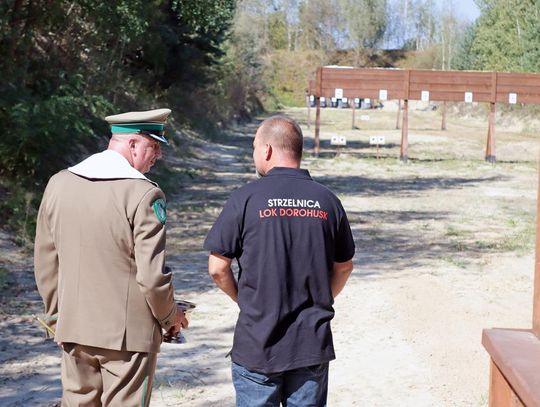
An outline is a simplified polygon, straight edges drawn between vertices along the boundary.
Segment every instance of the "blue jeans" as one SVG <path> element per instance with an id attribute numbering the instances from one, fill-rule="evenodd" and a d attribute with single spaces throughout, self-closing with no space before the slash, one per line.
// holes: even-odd
<path id="1" fill-rule="evenodd" d="M 328 362 L 318 365 L 300 368 L 277 373 L 265 374 L 251 371 L 233 362 L 232 367 L 232 378 L 236 393 L 236 407 L 279 407 L 280 403 L 285 407 L 326 407 L 328 383 Z"/>

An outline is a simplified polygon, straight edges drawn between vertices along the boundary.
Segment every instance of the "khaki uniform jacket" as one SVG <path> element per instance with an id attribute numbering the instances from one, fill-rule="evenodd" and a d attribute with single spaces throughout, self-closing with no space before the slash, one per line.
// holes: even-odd
<path id="1" fill-rule="evenodd" d="M 47 315 L 51 319 L 57 319 L 55 340 L 109 349 L 142 352 L 158 352 L 162 337 L 161 328 L 168 330 L 174 322 L 176 311 L 170 273 L 164 273 L 165 245 L 165 225 L 160 222 L 152 205 L 158 199 L 164 199 L 164 192 L 146 179 L 117 179 L 91 180 L 64 170 L 53 176 L 47 185 L 38 214 L 35 244 L 35 274 L 38 289 L 44 301 Z"/>

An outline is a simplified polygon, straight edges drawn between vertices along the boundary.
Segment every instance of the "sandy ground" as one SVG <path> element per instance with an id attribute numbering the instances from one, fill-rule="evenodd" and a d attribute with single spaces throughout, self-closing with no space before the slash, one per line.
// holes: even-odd
<path id="1" fill-rule="evenodd" d="M 389 105 L 385 110 L 362 112 L 364 121 L 357 112 L 357 129 L 351 130 L 351 111 L 325 109 L 322 114 L 321 155 L 317 159 L 307 153 L 303 165 L 319 181 L 336 191 L 348 213 L 357 245 L 354 274 L 335 304 L 336 314 L 333 327 L 337 359 L 331 363 L 329 406 L 487 406 L 489 359 L 480 342 L 483 327 L 527 328 L 531 327 L 538 142 L 534 135 L 507 123 L 497 128 L 497 165 L 483 162 L 487 121 L 465 110 L 448 118 L 448 131 L 441 133 L 439 112 L 422 110 L 422 106 L 411 108 L 408 164 L 398 161 L 400 133 L 395 129 L 396 113 Z M 169 199 L 171 205 L 168 223 L 168 264 L 173 269 L 177 295 L 197 303 L 185 345 L 163 345 L 158 364 L 152 399 L 154 406 L 231 406 L 235 400 L 230 378 L 230 360 L 225 357 L 230 348 L 237 310 L 234 304 L 214 287 L 206 272 L 206 253 L 200 249 L 206 233 L 231 190 L 252 180 L 251 143 L 256 123 L 237 128 L 228 139 L 214 144 L 186 137 L 194 152 L 192 156 L 170 160 L 174 168 L 190 168 L 190 176 L 180 176 L 181 190 Z M 40 330 L 31 320 L 32 313 L 39 312 L 41 306 L 34 286 L 30 255 L 12 244 L 5 232 L 0 235 L 0 267 L 9 272 L 8 287 L 1 291 L 2 311 L 0 318 L 0 406 L 50 406 L 58 404 L 61 393 L 59 377 L 59 348 L 43 340 Z M 306 129 L 306 109 L 289 109 L 286 113 L 300 120 L 305 131 L 307 151 L 313 146 L 313 128 Z M 332 134 L 346 135 L 349 144 L 338 158 L 329 143 Z M 386 144 L 378 151 L 368 143 L 370 135 L 385 135 Z"/>

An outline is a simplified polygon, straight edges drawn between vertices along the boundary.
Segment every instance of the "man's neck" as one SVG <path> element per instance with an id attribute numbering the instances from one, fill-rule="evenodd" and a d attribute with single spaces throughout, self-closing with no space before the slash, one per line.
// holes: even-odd
<path id="1" fill-rule="evenodd" d="M 300 167 L 300 162 L 287 160 L 281 160 L 275 162 L 271 164 L 267 170 L 267 172 L 276 167 L 286 168 L 299 169 Z"/>
<path id="2" fill-rule="evenodd" d="M 129 152 L 129 148 L 127 147 L 122 143 L 115 142 L 111 141 L 108 146 L 108 150 L 111 150 L 116 152 L 124 157 L 128 162 L 131 166 L 133 166 L 131 154 L 130 156 Z"/>

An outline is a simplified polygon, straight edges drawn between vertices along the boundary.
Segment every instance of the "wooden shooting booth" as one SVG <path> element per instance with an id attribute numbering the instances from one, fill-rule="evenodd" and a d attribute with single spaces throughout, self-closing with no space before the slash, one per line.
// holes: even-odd
<path id="1" fill-rule="evenodd" d="M 540 407 L 540 176 L 537 203 L 535 276 L 534 281 L 533 304 L 532 329 L 484 329 L 482 335 L 482 343 L 490 356 L 490 374 L 489 407 Z"/>
<path id="2" fill-rule="evenodd" d="M 321 111 L 320 98 L 324 97 L 328 100 L 335 96 L 352 100 L 354 128 L 355 98 L 403 101 L 403 111 L 401 127 L 401 136 L 400 159 L 406 162 L 408 158 L 408 118 L 409 100 L 444 102 L 442 130 L 446 128 L 446 102 L 484 102 L 490 104 L 485 159 L 490 162 L 496 162 L 495 145 L 495 123 L 496 103 L 518 104 L 540 103 L 540 74 L 459 71 L 410 70 L 371 68 L 318 67 L 315 80 L 310 81 L 307 93 L 315 97 L 316 117 L 315 123 L 314 148 L 316 156 L 320 150 L 320 117 Z"/>

